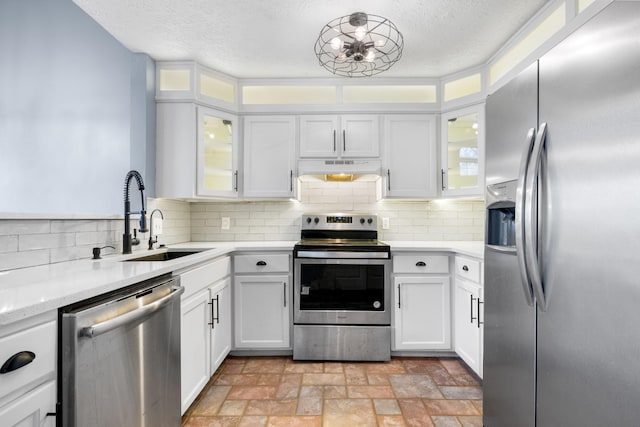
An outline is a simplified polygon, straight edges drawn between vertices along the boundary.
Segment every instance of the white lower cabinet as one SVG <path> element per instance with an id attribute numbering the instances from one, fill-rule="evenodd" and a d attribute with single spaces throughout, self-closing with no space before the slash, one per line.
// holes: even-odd
<path id="1" fill-rule="evenodd" d="M 395 327 L 394 332 L 394 350 L 434 350 L 449 349 L 451 345 L 450 316 L 450 277 L 434 276 L 396 276 L 394 280 L 395 301 L 394 310 Z"/>
<path id="2" fill-rule="evenodd" d="M 46 415 L 55 413 L 56 401 L 56 385 L 55 381 L 50 381 L 23 396 L 0 409 L 0 425 L 4 427 L 53 427 L 57 424 L 55 415 Z"/>
<path id="3" fill-rule="evenodd" d="M 185 288 L 181 304 L 181 409 L 183 414 L 193 402 L 230 351 L 231 344 L 230 259 L 226 257 L 193 269 L 181 274 L 181 283 Z"/>
<path id="4" fill-rule="evenodd" d="M 234 279 L 235 303 L 235 348 L 242 349 L 256 349 L 271 348 L 286 349 L 290 348 L 290 303 L 291 305 L 289 275 L 236 275 Z"/>
<path id="5" fill-rule="evenodd" d="M 0 427 L 54 427 L 56 423 L 56 406 L 57 396 L 56 379 L 57 323 L 56 319 L 57 313 L 53 311 L 0 328 L 0 364 L 6 372 L 0 373 Z"/>
<path id="6" fill-rule="evenodd" d="M 480 283 L 480 262 L 475 260 L 460 257 L 456 257 L 456 272 L 454 297 L 455 301 L 455 351 L 473 371 L 482 377 L 482 340 L 484 315 L 483 310 L 483 289 Z"/>
<path id="7" fill-rule="evenodd" d="M 231 323 L 232 319 L 231 312 L 231 278 L 226 278 L 210 289 L 211 319 L 211 366 L 210 370 L 211 374 L 215 373 L 231 350 Z"/>

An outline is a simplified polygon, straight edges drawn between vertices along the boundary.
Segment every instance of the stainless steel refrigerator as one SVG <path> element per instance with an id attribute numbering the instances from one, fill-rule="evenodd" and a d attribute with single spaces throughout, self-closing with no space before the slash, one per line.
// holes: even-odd
<path id="1" fill-rule="evenodd" d="M 609 5 L 509 83 L 488 97 L 486 109 L 486 134 L 487 220 L 485 257 L 484 392 L 484 425 L 489 427 L 550 426 L 640 426 L 640 2 L 616 1 Z"/>

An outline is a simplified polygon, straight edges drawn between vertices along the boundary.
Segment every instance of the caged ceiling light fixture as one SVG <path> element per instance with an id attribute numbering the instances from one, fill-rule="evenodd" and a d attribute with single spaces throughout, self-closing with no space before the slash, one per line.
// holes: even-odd
<path id="1" fill-rule="evenodd" d="M 392 22 L 386 18 L 375 15 L 369 15 L 363 12 L 356 12 L 349 15 L 334 19 L 323 27 L 315 45 L 315 53 L 319 60 L 320 64 L 335 75 L 347 77 L 366 77 L 375 75 L 387 70 L 401 58 L 403 47 L 403 36 Z"/>

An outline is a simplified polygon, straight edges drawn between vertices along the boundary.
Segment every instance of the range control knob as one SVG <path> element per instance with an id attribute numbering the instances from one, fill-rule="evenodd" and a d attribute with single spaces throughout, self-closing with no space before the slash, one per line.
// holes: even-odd
<path id="1" fill-rule="evenodd" d="M 312 220 L 311 217 L 307 217 L 306 220 L 307 223 L 310 224 Z"/>
<path id="2" fill-rule="evenodd" d="M 360 221 L 361 224 L 364 224 L 365 223 L 365 219 L 363 218 L 361 218 Z"/>
<path id="3" fill-rule="evenodd" d="M 319 222 L 319 218 L 317 217 L 315 217 L 313 221 L 314 221 L 315 224 L 318 224 Z"/>
<path id="4" fill-rule="evenodd" d="M 368 224 L 372 224 L 373 221 L 372 218 L 368 218 L 367 221 Z"/>

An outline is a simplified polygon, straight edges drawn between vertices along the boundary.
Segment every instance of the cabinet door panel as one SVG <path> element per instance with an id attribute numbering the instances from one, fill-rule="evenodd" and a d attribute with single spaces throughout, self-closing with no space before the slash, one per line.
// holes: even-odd
<path id="1" fill-rule="evenodd" d="M 448 277 L 428 277 L 396 276 L 394 281 L 395 301 L 394 308 L 395 332 L 395 350 L 417 350 L 446 349 L 450 348 L 450 285 Z"/>
<path id="2" fill-rule="evenodd" d="M 289 278 L 286 274 L 276 276 L 235 276 L 234 288 L 235 292 L 235 348 L 288 348 L 290 344 L 290 334 L 289 315 L 291 299 L 290 294 Z"/>
<path id="3" fill-rule="evenodd" d="M 338 116 L 326 115 L 328 116 L 300 116 L 300 147 L 299 151 L 300 157 L 319 158 L 329 158 L 337 156 L 338 152 Z"/>
<path id="4" fill-rule="evenodd" d="M 245 118 L 244 135 L 244 197 L 276 197 L 287 198 L 292 196 L 294 188 L 295 151 L 296 133 L 295 118 L 287 116 L 267 116 L 263 117 L 251 117 Z"/>
<path id="5" fill-rule="evenodd" d="M 55 423 L 55 417 L 45 415 L 48 413 L 55 413 L 56 407 L 56 386 L 55 381 L 50 381 L 5 406 L 0 409 L 0 424 L 4 427 L 30 427 L 53 426 Z"/>
<path id="6" fill-rule="evenodd" d="M 204 289 L 190 298 L 182 302 L 181 307 L 181 403 L 182 413 L 184 413 L 207 383 L 210 377 L 210 352 L 209 348 L 210 336 L 210 328 L 208 324 L 210 317 L 210 295 L 208 289 Z"/>
<path id="7" fill-rule="evenodd" d="M 347 116 L 341 116 L 341 122 L 342 134 L 340 134 L 342 155 L 344 157 L 379 157 L 379 121 L 377 116 L 373 115 L 349 115 Z"/>
<path id="8" fill-rule="evenodd" d="M 214 304 L 213 313 L 215 318 L 211 320 L 212 324 L 211 335 L 211 365 L 210 374 L 213 375 L 230 351 L 231 347 L 231 279 L 228 278 L 223 281 L 222 288 L 215 292 L 211 292 Z"/>
<path id="9" fill-rule="evenodd" d="M 458 277 L 456 278 L 455 299 L 455 349 L 459 356 L 477 373 L 479 373 L 480 365 L 480 334 L 481 328 L 478 327 L 478 320 L 480 304 L 477 303 L 480 296 L 480 288 L 474 284 Z"/>
<path id="10" fill-rule="evenodd" d="M 437 195 L 436 140 L 436 134 L 435 117 L 422 115 L 402 115 L 398 116 L 387 116 L 384 121 L 385 171 L 386 197 L 432 197 Z"/>

